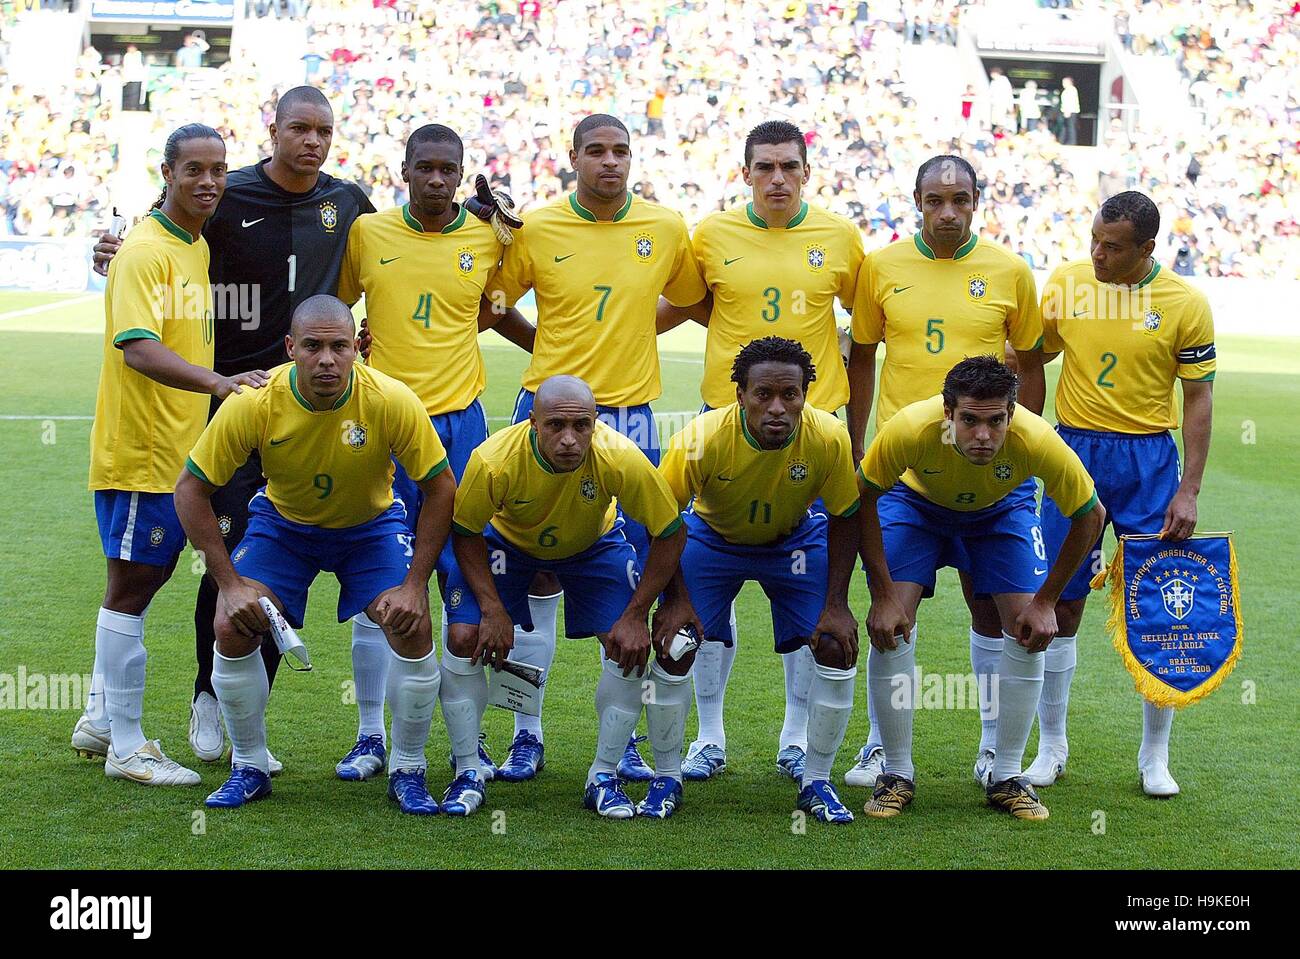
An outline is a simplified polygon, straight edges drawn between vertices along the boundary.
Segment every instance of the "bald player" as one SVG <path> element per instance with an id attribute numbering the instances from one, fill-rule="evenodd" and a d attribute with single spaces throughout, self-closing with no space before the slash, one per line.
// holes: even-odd
<path id="1" fill-rule="evenodd" d="M 1018 405 L 1036 414 L 1042 413 L 1045 391 L 1041 345 L 1043 331 L 1033 276 L 1024 260 L 996 244 L 983 241 L 971 229 L 980 198 L 975 171 L 964 158 L 942 154 L 924 162 L 917 173 L 913 199 L 922 219 L 921 232 L 868 254 L 863 261 L 854 300 L 849 376 L 848 424 L 857 457 L 861 456 L 875 388 L 877 349 L 886 346 L 875 423 L 878 432 L 903 407 L 937 394 L 953 364 L 965 356 L 1013 353 L 1021 382 Z M 1003 642 L 1000 617 L 992 599 L 972 589 L 969 564 L 959 541 L 943 564 L 958 568 L 971 618 L 968 649 L 981 692 L 991 689 Z M 869 687 L 870 734 L 845 778 L 846 784 L 871 786 L 887 760 Z M 997 716 L 992 703 L 981 701 L 981 736 L 973 769 L 976 780 L 986 785 L 993 758 Z M 1032 505 L 1037 494 L 1034 481 L 1030 478 L 1011 494 Z"/>
<path id="2" fill-rule="evenodd" d="M 669 785 L 654 781 L 646 801 L 634 807 L 616 770 L 645 702 L 652 737 L 661 726 L 683 727 L 689 704 L 689 682 L 662 668 L 664 644 L 693 617 L 680 601 L 656 617 L 654 643 L 660 659 L 649 671 L 655 694 L 643 697 L 643 678 L 653 641 L 646 623 L 655 598 L 668 587 L 687 539 L 677 504 L 666 482 L 634 443 L 597 418 L 597 403 L 587 383 L 573 376 L 554 376 L 540 383 L 526 420 L 494 434 L 472 454 L 456 499 L 453 527 L 457 566 L 448 581 L 449 642 L 444 659 L 443 711 L 474 717 L 475 731 L 453 741 L 458 780 L 471 803 L 477 759 L 477 729 L 488 695 L 484 666 L 504 662 L 514 642 L 514 627 L 533 628 L 527 590 L 539 571 L 554 575 L 566 593 L 565 632 L 569 638 L 597 637 L 602 649 L 602 670 L 596 693 L 598 728 L 596 755 L 585 782 L 584 805 L 602 816 L 621 820 L 639 814 L 666 819 L 679 800 Z M 638 578 L 635 553 L 626 537 L 624 514 L 641 523 L 652 537 L 646 562 Z"/>
<path id="3" fill-rule="evenodd" d="M 574 129 L 569 159 L 577 176 L 574 192 L 527 215 L 487 292 L 497 309 L 505 310 L 532 288 L 537 298 L 537 331 L 532 359 L 525 373 L 513 416 L 516 423 L 528 419 L 536 390 L 547 377 L 572 373 L 590 384 L 599 420 L 631 439 L 655 465 L 659 459 L 659 438 L 651 405 L 662 392 L 656 338 L 656 306 L 661 296 L 680 307 L 699 303 L 707 293 L 692 254 L 686 226 L 679 214 L 634 196 L 626 187 L 633 156 L 628 131 L 618 119 L 601 113 L 584 118 Z M 533 630 L 517 632 L 512 658 L 548 669 L 554 655 L 558 583 L 543 576 L 534 587 L 531 616 Z M 515 741 L 498 774 L 507 781 L 533 778 L 544 760 L 542 718 L 515 714 Z M 634 517 L 625 526 L 640 565 L 647 563 L 649 538 Z M 624 772 L 630 778 L 647 779 L 653 776 L 630 742 Z"/>
<path id="4" fill-rule="evenodd" d="M 176 491 L 177 512 L 189 538 L 204 553 L 219 590 L 213 682 L 233 748 L 231 777 L 205 801 L 210 808 L 233 808 L 271 794 L 265 724 L 268 683 L 258 650 L 269 638 L 270 623 L 258 600 L 268 596 L 293 627 L 302 627 L 310 585 L 320 571 L 332 571 L 340 582 L 339 623 L 363 611 L 383 630 L 391 649 L 387 693 L 392 712 L 388 793 L 405 813 L 430 815 L 444 810 L 426 789 L 424 752 L 440 682 L 428 610 L 428 582 L 449 528 L 455 489 L 444 448 L 418 397 L 405 385 L 356 361 L 356 336 L 351 310 L 332 295 L 310 297 L 296 308 L 285 347 L 292 361 L 273 370 L 266 388 L 232 397 L 219 410 L 190 453 Z M 260 451 L 267 486 L 251 500 L 249 527 L 233 555 L 227 553 L 210 498 L 251 455 Z M 393 458 L 414 478 L 426 499 L 414 537 L 407 530 L 404 508 L 392 495 Z"/>

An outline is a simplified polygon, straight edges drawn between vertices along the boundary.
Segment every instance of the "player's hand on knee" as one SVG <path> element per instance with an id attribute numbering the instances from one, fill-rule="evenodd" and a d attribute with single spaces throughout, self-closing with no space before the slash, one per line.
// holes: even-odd
<path id="1" fill-rule="evenodd" d="M 829 606 L 824 609 L 809 639 L 809 645 L 815 655 L 821 643 L 833 642 L 839 646 L 842 652 L 843 668 L 848 669 L 856 664 L 859 648 L 857 622 L 849 607 L 844 606 Z"/>
<path id="2" fill-rule="evenodd" d="M 123 242 L 121 238 L 107 232 L 102 234 L 93 248 L 93 268 L 96 273 L 107 276 L 109 264 L 118 251 Z"/>
<path id="3" fill-rule="evenodd" d="M 357 338 L 357 348 L 362 357 L 369 360 L 373 341 L 372 335 L 367 322 L 367 318 L 362 318 Z"/>
<path id="4" fill-rule="evenodd" d="M 651 636 L 646 624 L 638 617 L 629 617 L 626 612 L 613 626 L 608 634 L 608 641 L 606 649 L 607 656 L 618 664 L 626 678 L 635 670 L 639 675 L 643 673 L 648 661 L 651 648 Z"/>
<path id="5" fill-rule="evenodd" d="M 1015 635 L 1018 643 L 1032 653 L 1042 652 L 1057 635 L 1058 627 L 1054 604 L 1040 601 L 1036 598 L 1028 603 L 1017 618 L 1015 625 Z"/>
<path id="6" fill-rule="evenodd" d="M 880 652 L 892 651 L 897 648 L 899 641 L 908 642 L 912 625 L 911 621 L 903 607 L 891 594 L 872 601 L 867 620 L 867 630 L 872 645 Z"/>
<path id="7" fill-rule="evenodd" d="M 703 626 L 687 596 L 672 600 L 666 600 L 655 609 L 651 621 L 652 645 L 655 651 L 662 656 L 667 656 L 667 651 L 677 633 L 688 626 L 694 629 L 697 637 L 702 639 L 705 635 Z"/>
<path id="8" fill-rule="evenodd" d="M 270 622 L 260 603 L 262 592 L 250 584 L 248 580 L 241 578 L 241 582 L 237 585 L 221 590 L 219 597 L 220 611 L 232 624 L 241 635 L 251 638 L 260 636 L 270 630 Z"/>
<path id="9" fill-rule="evenodd" d="M 1166 510 L 1163 525 L 1159 535 L 1161 539 L 1177 541 L 1186 539 L 1194 533 L 1198 517 L 1196 495 L 1180 489 L 1171 500 Z"/>
<path id="10" fill-rule="evenodd" d="M 405 582 L 382 592 L 374 604 L 377 623 L 403 640 L 412 639 L 429 614 L 427 586 L 413 582 Z"/>
<path id="11" fill-rule="evenodd" d="M 473 665 L 491 666 L 497 669 L 505 662 L 513 646 L 514 626 L 509 614 L 502 608 L 495 610 L 484 610 L 479 624 L 476 645 L 470 658 Z"/>

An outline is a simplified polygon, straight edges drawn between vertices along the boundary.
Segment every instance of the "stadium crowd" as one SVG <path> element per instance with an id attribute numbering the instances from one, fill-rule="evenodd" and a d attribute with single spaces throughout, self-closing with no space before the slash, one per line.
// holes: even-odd
<path id="1" fill-rule="evenodd" d="M 910 171 L 931 154 L 953 151 L 970 157 L 985 183 L 981 235 L 1007 245 L 1039 269 L 1082 254 L 1098 196 L 1136 188 L 1153 195 L 1170 225 L 1161 258 L 1183 274 L 1300 277 L 1300 265 L 1284 257 L 1289 239 L 1300 232 L 1299 100 L 1288 82 L 1300 66 L 1300 5 L 1210 0 L 1189 24 L 1186 3 L 1129 0 L 1116 3 L 1118 37 L 1129 51 L 1174 55 L 1191 100 L 1206 113 L 1205 127 L 1193 142 L 1106 127 L 1099 156 L 1100 182 L 1072 174 L 1069 155 L 1046 124 L 1021 122 L 1022 130 L 989 123 L 989 110 L 955 104 L 951 116 L 935 119 L 916 110 L 899 67 L 904 44 L 952 44 L 965 5 L 953 1 L 737 5 L 717 0 L 667 5 L 655 0 L 437 4 L 429 0 L 376 0 L 371 4 L 317 0 L 304 6 L 308 31 L 303 76 L 330 94 L 338 119 L 330 166 L 362 184 L 379 210 L 404 201 L 399 147 L 416 125 L 435 118 L 465 135 L 468 169 L 483 169 L 525 209 L 558 196 L 573 184 L 567 158 L 569 130 L 582 115 L 605 111 L 624 118 L 637 137 L 634 190 L 680 211 L 691 225 L 744 195 L 738 150 L 745 131 L 764 118 L 787 118 L 807 132 L 814 199 L 859 223 L 869 250 L 914 229 Z M 117 160 L 115 126 L 123 75 L 88 47 L 71 85 L 33 95 L 17 78 L 0 74 L 0 98 L 12 122 L 0 131 L 0 235 L 82 236 L 104 226 L 108 180 Z M 266 154 L 275 93 L 249 67 L 222 65 L 215 85 L 189 84 L 181 71 L 154 78 L 149 97 L 159 133 L 201 116 L 225 135 L 233 166 Z"/>

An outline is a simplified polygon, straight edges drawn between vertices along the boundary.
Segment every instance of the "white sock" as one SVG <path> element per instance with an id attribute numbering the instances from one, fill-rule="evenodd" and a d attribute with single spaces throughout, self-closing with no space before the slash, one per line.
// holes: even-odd
<path id="1" fill-rule="evenodd" d="M 232 745 L 232 762 L 253 766 L 265 773 L 269 773 L 269 763 L 267 751 L 265 714 L 269 693 L 269 685 L 260 650 L 256 649 L 243 657 L 229 658 L 214 649 L 213 669 L 211 679 Z"/>
<path id="2" fill-rule="evenodd" d="M 814 662 L 813 675 L 810 688 L 807 730 L 808 735 L 806 761 L 802 784 L 806 786 L 815 780 L 829 780 L 834 759 L 845 735 L 852 709 L 856 667 L 844 670 L 818 664 Z"/>
<path id="3" fill-rule="evenodd" d="M 555 654 L 558 605 L 563 592 L 547 596 L 529 596 L 528 603 L 534 627 L 533 632 L 528 632 L 517 626 L 514 630 L 514 646 L 508 658 L 513 661 L 526 663 L 543 668 L 549 672 Z M 537 717 L 516 712 L 514 716 L 515 736 L 525 730 L 544 743 L 540 709 Z M 545 685 L 539 693 L 539 706 L 544 704 Z"/>
<path id="4" fill-rule="evenodd" d="M 407 659 L 396 654 L 391 649 L 387 680 L 387 697 L 391 714 L 391 731 L 388 756 L 389 773 L 401 769 L 426 769 L 425 749 L 429 735 L 435 703 L 438 699 L 441 676 L 436 656 L 432 650 L 421 659 Z"/>
<path id="5" fill-rule="evenodd" d="M 977 680 L 981 730 L 979 751 L 994 749 L 996 744 L 997 710 L 996 685 L 998 681 L 997 671 L 1003 646 L 1003 636 L 993 637 L 984 636 L 972 629 L 969 634 L 971 666 Z"/>
<path id="6" fill-rule="evenodd" d="M 589 770 L 586 784 L 592 784 L 597 773 L 615 774 L 617 763 L 623 754 L 639 720 L 642 706 L 641 696 L 643 679 L 634 672 L 625 678 L 617 663 L 606 658 L 602 652 L 602 669 L 596 693 L 596 710 L 598 721 L 598 740 L 595 758 Z"/>
<path id="7" fill-rule="evenodd" d="M 872 687 L 870 683 L 870 657 L 868 654 L 868 676 L 867 699 L 869 729 L 867 739 L 863 747 L 868 754 L 876 747 L 883 747 L 883 742 L 880 733 L 880 725 L 878 717 L 878 709 L 875 696 L 872 692 Z"/>
<path id="8" fill-rule="evenodd" d="M 1143 733 L 1138 762 L 1140 769 L 1156 759 L 1168 765 L 1168 749 L 1173 718 L 1176 710 L 1172 707 L 1158 707 L 1143 699 Z"/>
<path id="9" fill-rule="evenodd" d="M 1044 657 L 1042 653 L 1030 653 L 1012 637 L 1004 633 L 1003 649 L 998 668 L 996 753 L 992 773 L 992 782 L 998 783 L 1021 775 L 1023 756 L 1043 685 Z"/>
<path id="10" fill-rule="evenodd" d="M 103 670 L 105 710 L 108 720 L 113 751 L 118 757 L 127 757 L 146 743 L 141 724 L 143 698 L 145 685 L 147 654 L 143 644 L 144 618 L 101 608 L 98 615 L 96 634 L 96 661 Z"/>
<path id="11" fill-rule="evenodd" d="M 1040 753 L 1045 745 L 1053 745 L 1067 750 L 1067 713 L 1070 689 L 1077 662 L 1076 636 L 1062 636 L 1058 635 L 1044 652 L 1044 681 L 1038 709 L 1040 741 L 1039 746 Z"/>
<path id="12" fill-rule="evenodd" d="M 869 692 L 877 707 L 879 735 L 886 754 L 885 772 L 914 781 L 915 773 L 912 756 L 913 715 L 918 693 L 916 672 L 915 649 L 918 629 L 914 626 L 910 634 L 910 642 L 899 642 L 895 650 L 883 652 L 871 647 L 868 662 L 868 682 Z"/>
<path id="13" fill-rule="evenodd" d="M 681 781 L 681 762 L 686 722 L 691 702 L 690 670 L 684 676 L 674 676 L 667 673 L 656 660 L 651 664 L 650 677 L 654 684 L 653 697 L 646 705 L 647 731 L 653 751 L 656 775 L 668 777 Z"/>
<path id="14" fill-rule="evenodd" d="M 808 750 L 809 703 L 810 689 L 814 681 L 815 662 L 810 647 L 804 646 L 782 656 L 785 679 L 785 718 L 779 741 L 779 749 L 792 745 Z"/>
<path id="15" fill-rule="evenodd" d="M 727 684 L 737 650 L 738 633 L 736 627 L 734 602 L 731 607 L 729 627 L 733 644 L 729 647 L 721 642 L 704 642 L 697 652 L 693 669 L 698 728 L 697 740 L 702 743 L 712 743 L 726 750 L 726 737 L 723 719 L 724 701 Z"/>
<path id="16" fill-rule="evenodd" d="M 484 667 L 472 665 L 469 659 L 456 656 L 445 650 L 442 660 L 442 674 L 441 707 L 456 764 L 457 776 L 468 770 L 479 770 L 478 745 L 482 719 L 488 699 L 488 684 Z"/>
<path id="17" fill-rule="evenodd" d="M 382 629 L 362 611 L 353 617 L 351 653 L 356 700 L 359 714 L 358 736 L 385 735 L 384 713 L 385 691 L 391 654 L 391 647 Z"/>
<path id="18" fill-rule="evenodd" d="M 105 732 L 109 731 L 109 726 L 104 695 L 104 678 L 97 654 L 92 669 L 91 687 L 87 695 L 85 714 L 93 728 L 100 732 Z"/>

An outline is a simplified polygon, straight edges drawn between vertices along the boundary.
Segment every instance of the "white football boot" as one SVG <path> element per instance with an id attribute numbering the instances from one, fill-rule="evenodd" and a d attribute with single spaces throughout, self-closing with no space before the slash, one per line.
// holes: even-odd
<path id="1" fill-rule="evenodd" d="M 196 757 L 205 762 L 216 762 L 222 758 L 226 749 L 225 737 L 218 702 L 212 694 L 204 691 L 192 702 L 189 729 L 189 742 Z"/>
<path id="2" fill-rule="evenodd" d="M 90 759 L 102 758 L 107 755 L 110 745 L 109 731 L 107 726 L 100 728 L 94 725 L 88 716 L 84 712 L 75 725 L 71 740 L 71 744 L 78 756 Z"/>
<path id="3" fill-rule="evenodd" d="M 864 745 L 859 751 L 855 764 L 845 773 L 844 784 L 851 786 L 863 786 L 874 789 L 878 777 L 883 773 L 885 762 L 885 752 L 883 746 L 868 747 Z"/>
<path id="4" fill-rule="evenodd" d="M 1166 761 L 1157 758 L 1150 760 L 1144 765 L 1139 767 L 1140 780 L 1144 792 L 1149 796 L 1157 798 L 1168 798 L 1178 794 L 1180 789 L 1176 781 L 1172 778 Z"/>
<path id="5" fill-rule="evenodd" d="M 1068 748 L 1064 745 L 1040 743 L 1039 751 L 1034 761 L 1023 773 L 1033 787 L 1045 787 L 1054 784 L 1056 780 L 1064 775 L 1068 756 Z"/>
<path id="6" fill-rule="evenodd" d="M 118 757 L 110 746 L 105 761 L 105 773 L 107 777 L 130 780 L 147 786 L 191 786 L 200 784 L 200 778 L 198 773 L 180 765 L 163 754 L 158 739 L 148 742 L 127 757 Z"/>

